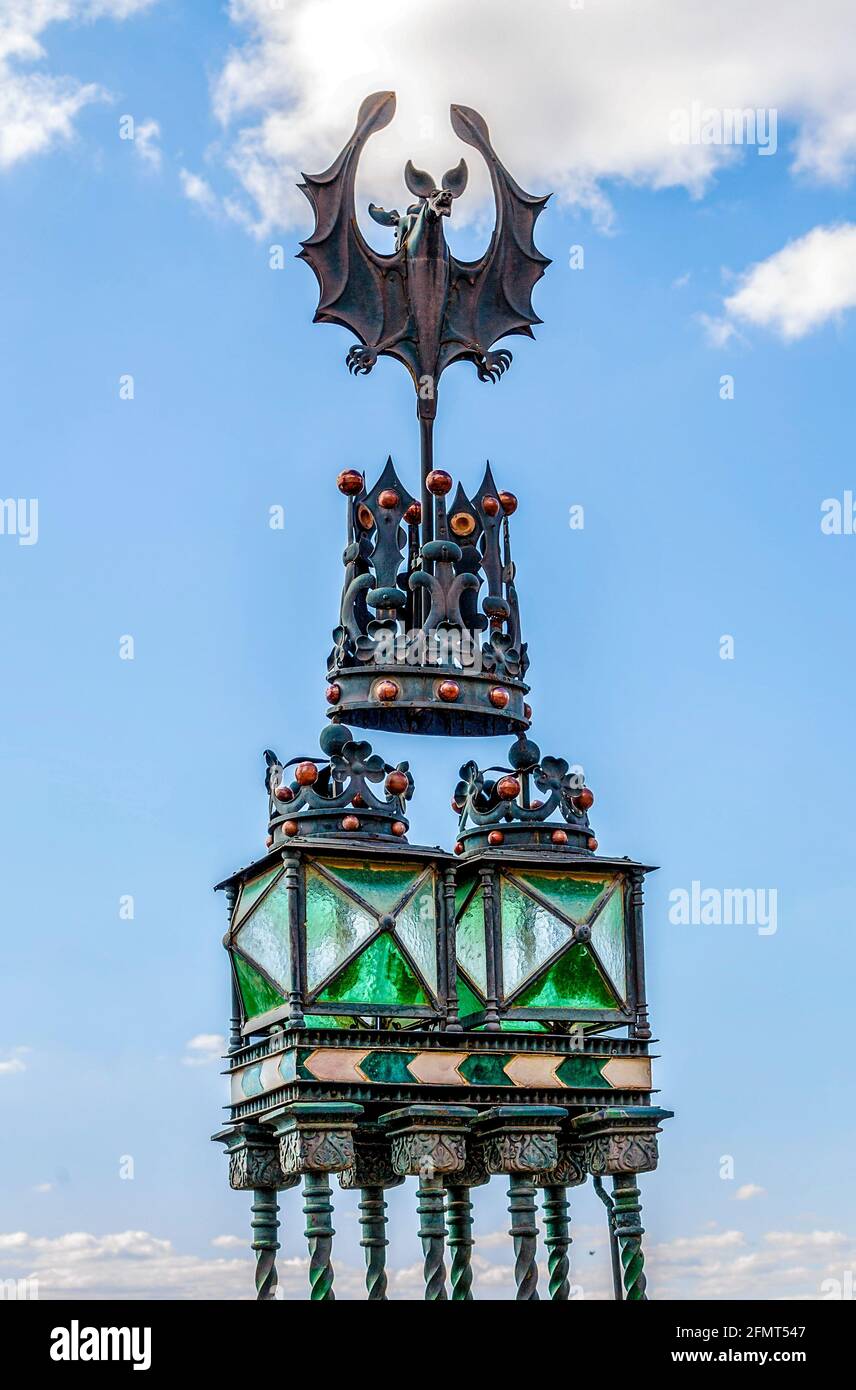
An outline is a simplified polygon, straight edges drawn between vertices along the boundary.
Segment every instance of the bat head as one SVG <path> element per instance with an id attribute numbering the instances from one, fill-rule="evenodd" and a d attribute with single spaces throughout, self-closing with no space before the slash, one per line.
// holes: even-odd
<path id="1" fill-rule="evenodd" d="M 462 159 L 455 168 L 445 173 L 439 188 L 431 175 L 425 171 L 416 169 L 410 160 L 405 167 L 405 182 L 409 191 L 424 201 L 429 214 L 436 218 L 450 215 L 453 201 L 463 193 L 467 185 L 468 173 L 466 162 Z"/>

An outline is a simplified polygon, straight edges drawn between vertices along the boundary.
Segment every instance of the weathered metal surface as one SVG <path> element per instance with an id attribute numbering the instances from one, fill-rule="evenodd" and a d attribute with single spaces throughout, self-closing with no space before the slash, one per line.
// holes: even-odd
<path id="1" fill-rule="evenodd" d="M 404 181 L 416 201 L 402 214 L 369 206 L 374 220 L 396 229 L 396 250 L 384 256 L 369 246 L 359 229 L 354 201 L 355 169 L 368 138 L 390 122 L 395 112 L 395 94 L 381 91 L 363 101 L 353 135 L 332 165 L 322 175 L 305 175 L 301 188 L 313 206 L 317 225 L 299 253 L 317 275 L 320 295 L 314 321 L 335 323 L 349 329 L 360 341 L 348 354 L 348 367 L 357 374 L 369 373 L 380 355 L 394 357 L 407 368 L 416 387 L 419 417 L 430 420 L 436 415 L 437 389 L 442 371 L 456 359 L 473 362 L 482 381 L 496 381 L 511 363 L 509 351 L 490 352 L 495 341 L 515 333 L 532 337 L 532 325 L 541 322 L 531 305 L 531 291 L 550 261 L 534 246 L 534 225 L 548 198 L 526 194 L 505 169 L 493 149 L 484 119 L 469 107 L 451 106 L 451 125 L 460 139 L 480 152 L 488 164 L 496 203 L 496 225 L 487 251 L 475 262 L 460 262 L 447 247 L 442 222 L 466 187 L 467 169 L 463 159 L 440 183 L 408 162 Z"/>
<path id="2" fill-rule="evenodd" d="M 412 1030 L 393 1033 L 350 1030 L 297 1029 L 279 1033 L 235 1054 L 230 1060 L 232 1119 L 259 1119 L 288 1101 L 306 1097 L 321 1101 L 346 1095 L 360 1103 L 392 1105 L 427 1100 L 442 1090 L 454 1100 L 483 1105 L 522 1100 L 537 1104 L 561 1094 L 563 1105 L 572 1104 L 576 1114 L 589 1113 L 604 1097 L 630 1104 L 651 1094 L 650 1059 L 646 1043 L 625 1038 L 551 1034 L 473 1033 L 451 1036 Z M 616 1060 L 634 1064 L 632 1085 L 626 1075 L 617 1089 L 608 1071 Z"/>

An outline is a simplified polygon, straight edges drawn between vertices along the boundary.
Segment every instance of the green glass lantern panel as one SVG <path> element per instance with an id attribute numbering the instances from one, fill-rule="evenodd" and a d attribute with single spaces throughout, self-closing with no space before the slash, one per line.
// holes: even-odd
<path id="1" fill-rule="evenodd" d="M 389 932 L 382 932 L 352 960 L 318 996 L 317 1002 L 321 1003 L 393 1006 L 398 1005 L 429 1005 L 429 999 L 402 951 Z"/>
<path id="2" fill-rule="evenodd" d="M 323 861 L 325 868 L 348 889 L 352 890 L 380 915 L 390 913 L 423 871 L 419 864 L 401 864 L 385 862 L 374 863 L 337 861 Z"/>
<path id="3" fill-rule="evenodd" d="M 471 891 L 476 880 L 474 874 L 472 874 L 462 877 L 457 881 L 455 892 L 455 896 L 456 916 L 460 914 L 464 903 L 468 895 Z"/>
<path id="4" fill-rule="evenodd" d="M 514 1008 L 557 1008 L 616 1009 L 617 1002 L 602 977 L 591 954 L 585 946 L 577 945 L 567 951 L 540 976 L 529 984 L 513 1003 Z"/>
<path id="5" fill-rule="evenodd" d="M 287 889 L 282 882 L 272 889 L 252 911 L 237 933 L 235 941 L 242 953 L 262 968 L 281 989 L 288 992 L 290 977 L 290 939 Z"/>
<path id="6" fill-rule="evenodd" d="M 622 998 L 626 998 L 626 968 L 624 926 L 624 907 L 621 883 L 591 923 L 591 944 Z"/>
<path id="7" fill-rule="evenodd" d="M 243 884 L 233 918 L 233 925 L 237 926 L 248 914 L 251 909 L 261 896 L 283 871 L 280 863 L 258 877 Z"/>
<path id="8" fill-rule="evenodd" d="M 307 987 L 311 992 L 357 949 L 377 928 L 376 920 L 358 907 L 354 901 L 311 867 L 306 868 L 306 922 L 305 926 L 307 973 Z"/>
<path id="9" fill-rule="evenodd" d="M 286 1001 L 262 975 L 236 952 L 233 952 L 233 959 L 240 992 L 247 1018 L 253 1018 L 284 1005 Z"/>
<path id="10" fill-rule="evenodd" d="M 503 877 L 501 884 L 501 931 L 503 980 L 505 997 L 511 995 L 523 982 L 534 974 L 558 951 L 573 941 L 572 930 Z"/>
<path id="11" fill-rule="evenodd" d="M 597 904 L 605 895 L 614 882 L 614 878 L 605 876 L 579 877 L 556 871 L 515 871 L 515 876 L 525 884 L 531 887 L 566 916 L 576 923 L 580 923 L 588 919 Z"/>
<path id="12" fill-rule="evenodd" d="M 457 978 L 458 1013 L 461 1019 L 484 1011 L 484 1002 L 479 999 L 462 974 L 458 973 Z"/>
<path id="13" fill-rule="evenodd" d="M 483 890 L 479 888 L 456 926 L 456 952 L 457 958 L 477 987 L 486 993 L 487 987 L 487 977 Z"/>
<path id="14" fill-rule="evenodd" d="M 432 876 L 423 885 L 408 901 L 398 914 L 396 919 L 395 934 L 417 966 L 423 977 L 436 994 L 438 986 L 437 977 L 437 946 L 434 883 Z"/>

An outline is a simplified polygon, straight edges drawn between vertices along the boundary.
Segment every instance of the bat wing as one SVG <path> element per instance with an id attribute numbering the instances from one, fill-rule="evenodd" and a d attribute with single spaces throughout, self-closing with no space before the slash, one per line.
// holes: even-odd
<path id="1" fill-rule="evenodd" d="M 534 240 L 535 223 L 550 195 L 538 197 L 526 193 L 503 166 L 491 144 L 487 123 L 474 109 L 452 104 L 450 121 L 458 137 L 481 152 L 489 168 L 496 205 L 496 223 L 488 249 L 478 261 L 464 263 L 451 256 L 450 294 L 444 329 L 444 366 L 459 357 L 479 358 L 499 339 L 513 333 L 533 337 L 531 325 L 542 322 L 532 307 L 532 290 L 551 261 L 537 249 Z"/>
<path id="2" fill-rule="evenodd" d="M 298 185 L 313 206 L 316 224 L 312 235 L 301 243 L 300 257 L 308 263 L 318 279 L 320 294 L 314 321 L 339 324 L 353 332 L 364 345 L 373 346 L 406 326 L 407 312 L 402 251 L 388 256 L 375 252 L 364 239 L 357 224 L 354 200 L 355 175 L 361 152 L 369 137 L 390 123 L 395 111 L 396 100 L 393 92 L 379 92 L 367 98 L 360 107 L 355 132 L 330 168 L 318 175 L 303 175 L 304 182 Z"/>

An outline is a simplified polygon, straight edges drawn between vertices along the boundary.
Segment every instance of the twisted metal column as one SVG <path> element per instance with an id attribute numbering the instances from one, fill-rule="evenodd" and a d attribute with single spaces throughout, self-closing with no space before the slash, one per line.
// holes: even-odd
<path id="1" fill-rule="evenodd" d="M 426 1301 L 447 1301 L 446 1280 L 446 1270 L 444 1260 L 444 1246 L 447 1233 L 444 1222 L 444 1190 L 442 1178 L 419 1174 L 417 1211 L 420 1217 L 419 1235 L 422 1243 L 424 1259 L 425 1297 Z"/>
<path id="2" fill-rule="evenodd" d="M 446 1215 L 448 1226 L 448 1244 L 452 1253 L 451 1268 L 451 1301 L 473 1301 L 472 1286 L 473 1278 L 471 1260 L 473 1245 L 470 1188 L 463 1185 L 451 1185 L 446 1188 Z"/>
<path id="3" fill-rule="evenodd" d="M 625 1295 L 628 1301 L 647 1301 L 646 1282 L 641 1238 L 644 1232 L 641 1219 L 640 1189 L 635 1185 L 636 1174 L 620 1174 L 613 1177 L 614 1204 L 613 1217 L 615 1233 L 621 1249 Z"/>
<path id="4" fill-rule="evenodd" d="M 253 1191 L 251 1225 L 254 1236 L 251 1247 L 256 1253 L 255 1283 L 258 1302 L 275 1300 L 278 1278 L 275 1261 L 279 1244 L 277 1237 L 279 1223 L 276 1189 L 258 1188 Z"/>
<path id="5" fill-rule="evenodd" d="M 615 1203 L 604 1187 L 602 1177 L 596 1176 L 592 1179 L 595 1192 L 606 1208 L 613 1283 L 614 1297 L 616 1301 L 622 1301 L 623 1295 L 622 1274 L 620 1256 L 615 1230 L 614 1215 Z"/>
<path id="6" fill-rule="evenodd" d="M 570 1264 L 568 1252 L 571 1244 L 568 1213 L 569 1207 L 566 1186 L 557 1184 L 543 1188 L 543 1211 L 546 1231 L 545 1242 L 548 1249 L 549 1288 L 551 1301 L 568 1301 L 570 1292 L 569 1272 Z"/>
<path id="7" fill-rule="evenodd" d="M 524 1174 L 514 1173 L 510 1178 L 508 1190 L 509 1210 L 512 1220 L 510 1234 L 513 1239 L 515 1255 L 515 1279 L 517 1287 L 517 1301 L 537 1301 L 539 1297 L 537 1290 L 537 1232 L 534 1183 L 532 1177 Z"/>
<path id="8" fill-rule="evenodd" d="M 384 1188 L 378 1185 L 361 1187 L 359 1207 L 362 1233 L 361 1246 L 365 1249 L 366 1269 L 366 1284 L 369 1301 L 387 1301 L 386 1248 L 388 1244 L 385 1233 L 387 1219 L 385 1214 L 387 1205 L 384 1199 Z"/>
<path id="9" fill-rule="evenodd" d="M 324 1171 L 307 1171 L 304 1176 L 304 1212 L 307 1218 L 306 1231 L 310 1257 L 309 1277 L 311 1301 L 332 1301 L 336 1298 L 333 1291 L 332 1238 L 335 1233 L 332 1223 L 332 1195 L 328 1173 Z"/>

